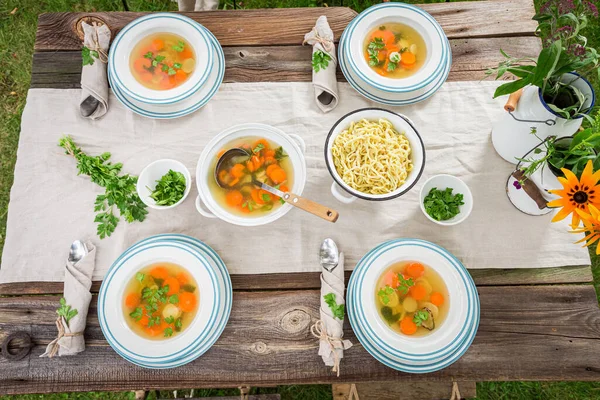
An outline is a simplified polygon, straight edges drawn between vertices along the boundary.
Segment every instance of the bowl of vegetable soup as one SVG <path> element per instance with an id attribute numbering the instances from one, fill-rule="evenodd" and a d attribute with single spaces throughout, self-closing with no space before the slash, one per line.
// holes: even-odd
<path id="1" fill-rule="evenodd" d="M 289 191 L 298 195 L 302 194 L 306 179 L 305 144 L 302 138 L 294 134 L 288 134 L 275 127 L 254 123 L 234 126 L 222 132 L 211 140 L 204 149 L 198 161 L 196 172 L 196 181 L 199 194 L 196 200 L 196 207 L 199 213 L 208 218 L 218 218 L 230 223 L 243 226 L 255 226 L 267 224 L 284 216 L 292 207 L 280 198 L 257 187 L 252 181 L 257 180 L 285 192 Z M 217 162 L 223 153 L 233 148 L 243 149 L 246 155 L 231 159 L 215 174 Z"/>
<path id="2" fill-rule="evenodd" d="M 120 356 L 133 363 L 148 368 L 169 368 L 184 364 L 200 356 L 215 342 L 225 326 L 231 307 L 231 285 L 228 273 L 222 261 L 211 248 L 196 239 L 181 235 L 168 234 L 150 237 L 135 244 L 125 251 L 112 265 L 105 277 L 98 296 L 98 315 L 101 329 L 109 344 Z"/>
<path id="3" fill-rule="evenodd" d="M 208 81 L 213 65 L 213 49 L 210 37 L 204 27 L 193 20 L 179 14 L 159 13 L 149 15 L 136 19 L 123 28 L 116 37 L 111 46 L 109 55 L 108 66 L 112 82 L 120 91 L 133 100 L 148 104 L 172 104 L 187 99 L 196 92 Z"/>
<path id="4" fill-rule="evenodd" d="M 433 243 L 418 239 L 396 239 L 381 244 L 370 251 L 360 260 L 353 272 L 348 285 L 347 303 L 350 323 L 360 342 L 375 358 L 386 365 L 405 372 L 420 373 L 432 372 L 444 368 L 459 359 L 469 347 L 476 333 L 479 321 L 479 302 L 474 283 L 464 266 L 447 250 Z"/>
<path id="5" fill-rule="evenodd" d="M 362 94 L 371 99 L 388 105 L 403 105 L 423 100 L 436 92 L 447 77 L 451 60 L 451 50 L 443 29 L 431 15 L 419 8 L 408 4 L 390 2 L 373 6 L 359 14 L 346 28 L 340 40 L 340 66 L 349 83 Z"/>

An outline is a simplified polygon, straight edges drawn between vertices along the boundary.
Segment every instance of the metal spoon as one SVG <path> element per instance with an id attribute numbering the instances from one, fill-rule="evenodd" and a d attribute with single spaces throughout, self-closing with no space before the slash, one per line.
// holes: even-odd
<path id="1" fill-rule="evenodd" d="M 252 175 L 252 184 L 260 188 L 281 198 L 286 202 L 294 206 L 326 220 L 330 222 L 336 222 L 339 216 L 338 212 L 315 202 L 288 192 L 283 192 L 277 189 L 259 181 Z M 214 173 L 215 180 L 220 187 L 227 189 L 235 188 L 240 185 L 235 185 L 231 187 L 224 184 L 219 180 L 219 172 L 235 157 L 242 157 L 249 158 L 250 156 L 246 151 L 240 148 L 232 148 L 224 153 L 217 162 Z"/>
<path id="2" fill-rule="evenodd" d="M 338 266 L 339 262 L 339 252 L 336 243 L 332 239 L 328 238 L 322 242 L 319 253 L 321 266 L 330 273 Z"/>
<path id="3" fill-rule="evenodd" d="M 235 157 L 241 157 L 250 158 L 250 154 L 244 150 L 240 148 L 233 148 L 226 151 L 218 160 L 215 168 L 214 175 L 217 185 L 223 188 L 228 189 L 232 188 L 228 186 L 219 181 L 219 173 L 224 166 L 228 165 L 231 160 Z"/>
<path id="4" fill-rule="evenodd" d="M 68 257 L 68 261 L 75 263 L 79 261 L 88 254 L 89 251 L 86 246 L 85 243 L 79 240 L 75 240 L 72 244 L 70 248 L 69 256 Z"/>

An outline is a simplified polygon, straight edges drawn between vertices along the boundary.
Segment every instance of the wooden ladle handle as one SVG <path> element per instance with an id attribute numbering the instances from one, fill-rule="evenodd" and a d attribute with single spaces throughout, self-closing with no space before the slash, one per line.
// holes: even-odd
<path id="1" fill-rule="evenodd" d="M 509 112 L 514 112 L 516 109 L 520 98 L 523 92 L 523 89 L 520 89 L 510 94 L 506 104 L 505 103 L 504 109 Z"/>
<path id="2" fill-rule="evenodd" d="M 283 199 L 288 203 L 294 206 L 328 221 L 334 223 L 336 222 L 339 216 L 338 212 L 325 206 L 297 195 L 290 193 L 285 193 Z"/>

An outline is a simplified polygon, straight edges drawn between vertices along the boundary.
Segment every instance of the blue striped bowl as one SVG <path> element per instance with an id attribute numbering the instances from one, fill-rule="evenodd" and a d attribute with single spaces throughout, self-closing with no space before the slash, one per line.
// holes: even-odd
<path id="1" fill-rule="evenodd" d="M 442 28 L 432 16 L 418 7 L 408 4 L 391 2 L 374 5 L 361 13 L 344 29 L 344 49 L 339 53 L 344 55 L 350 70 L 369 86 L 387 93 L 412 93 L 426 87 L 437 79 L 443 72 L 451 53 L 446 36 Z M 424 64 L 415 74 L 403 79 L 396 79 L 383 77 L 374 72 L 364 59 L 364 44 L 365 38 L 373 28 L 391 22 L 399 22 L 412 27 L 423 37 L 427 47 L 427 58 Z"/>
<path id="2" fill-rule="evenodd" d="M 232 291 L 230 278 L 224 263 L 212 248 L 198 240 L 185 235 L 165 234 L 147 238 L 137 243 L 124 252 L 115 262 L 107 274 L 100 291 L 98 302 L 98 313 L 101 328 L 109 344 L 117 353 L 130 362 L 143 367 L 157 369 L 171 368 L 185 364 L 200 356 L 210 348 L 222 333 L 230 314 L 232 301 Z M 141 252 L 150 251 L 157 248 L 167 255 L 174 248 L 187 251 L 198 258 L 202 267 L 207 269 L 212 283 L 208 286 L 214 286 L 216 290 L 208 294 L 215 297 L 213 302 L 202 296 L 207 284 L 205 280 L 199 281 L 201 300 L 199 314 L 207 311 L 210 315 L 205 324 L 198 324 L 199 315 L 186 330 L 174 338 L 163 341 L 153 341 L 141 338 L 128 329 L 124 320 L 116 324 L 114 316 L 122 316 L 122 309 L 115 310 L 115 304 L 107 296 L 114 295 L 110 288 L 118 283 L 111 284 L 113 278 L 118 279 L 117 271 L 130 259 Z M 132 345 L 132 339 L 140 343 Z M 190 273 L 195 274 L 195 269 L 190 269 Z M 122 298 L 122 292 L 115 297 Z M 202 310 L 206 306 L 211 310 Z"/>
<path id="3" fill-rule="evenodd" d="M 445 367 L 462 356 L 474 338 L 479 321 L 479 301 L 475 286 L 470 276 L 462 264 L 446 250 L 432 243 L 417 239 L 397 239 L 379 245 L 364 256 L 357 265 L 348 284 L 347 299 L 349 320 L 361 344 L 377 359 L 384 364 L 401 371 L 419 373 L 431 372 Z M 440 274 L 448 286 L 450 306 L 447 317 L 443 322 L 440 329 L 425 337 L 408 337 L 395 333 L 381 320 L 375 307 L 374 295 L 377 278 L 389 265 L 402 260 L 416 260 L 428 264 Z"/>
<path id="4" fill-rule="evenodd" d="M 117 86 L 129 97 L 137 101 L 149 104 L 172 104 L 185 99 L 197 91 L 207 82 L 213 67 L 213 54 L 208 30 L 198 23 L 191 19 L 182 15 L 171 13 L 155 13 L 137 19 L 125 26 L 115 38 L 110 48 L 108 64 L 108 70 Z M 196 67 L 186 82 L 175 88 L 167 90 L 154 90 L 141 85 L 135 78 L 130 70 L 129 62 L 131 51 L 144 37 L 156 32 L 168 32 L 185 37 L 194 49 L 196 62 Z"/>
<path id="5" fill-rule="evenodd" d="M 205 105 L 217 92 L 223 80 L 225 69 L 225 61 L 223 51 L 218 41 L 210 31 L 205 30 L 210 40 L 213 51 L 213 66 L 212 71 L 205 85 L 187 98 L 173 104 L 163 105 L 158 105 L 142 103 L 130 98 L 124 93 L 115 81 L 109 68 L 108 79 L 114 94 L 123 105 L 136 113 L 145 117 L 156 119 L 169 119 L 178 118 L 187 115 L 196 111 Z"/>

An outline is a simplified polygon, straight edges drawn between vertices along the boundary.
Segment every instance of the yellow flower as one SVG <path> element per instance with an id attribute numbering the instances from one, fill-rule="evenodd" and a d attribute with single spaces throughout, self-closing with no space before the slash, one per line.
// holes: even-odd
<path id="1" fill-rule="evenodd" d="M 548 207 L 563 207 L 553 218 L 551 222 L 556 222 L 561 220 L 572 214 L 571 228 L 575 229 L 580 225 L 581 217 L 579 211 L 583 211 L 587 216 L 589 212 L 589 206 L 593 204 L 596 208 L 600 207 L 600 186 L 598 182 L 600 179 L 600 170 L 594 173 L 591 159 L 586 165 L 579 180 L 569 169 L 561 169 L 565 177 L 558 177 L 559 182 L 563 185 L 563 189 L 551 190 L 549 192 L 562 198 L 548 202 Z"/>
<path id="2" fill-rule="evenodd" d="M 585 247 L 589 246 L 596 242 L 600 239 L 600 210 L 593 205 L 589 204 L 589 214 L 577 209 L 576 212 L 582 218 L 584 226 L 573 230 L 572 233 L 586 233 L 587 235 L 582 239 L 576 242 L 577 243 L 586 242 Z M 600 255 L 600 245 L 598 245 L 596 250 L 596 254 Z"/>

